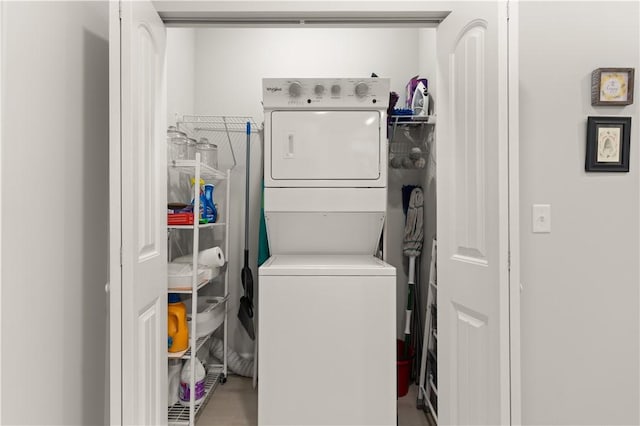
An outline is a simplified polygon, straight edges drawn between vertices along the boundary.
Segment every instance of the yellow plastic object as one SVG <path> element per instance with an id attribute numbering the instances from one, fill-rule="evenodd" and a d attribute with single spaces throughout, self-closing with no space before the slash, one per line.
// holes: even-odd
<path id="1" fill-rule="evenodd" d="M 190 180 L 192 187 L 195 183 L 195 178 L 193 177 L 191 177 Z M 200 181 L 200 185 L 201 187 L 205 185 L 205 183 L 204 179 L 201 178 Z"/>
<path id="2" fill-rule="evenodd" d="M 179 352 L 187 349 L 188 347 L 189 336 L 186 307 L 183 302 L 168 303 L 168 336 L 172 338 L 172 344 L 167 351 L 171 352 Z"/>

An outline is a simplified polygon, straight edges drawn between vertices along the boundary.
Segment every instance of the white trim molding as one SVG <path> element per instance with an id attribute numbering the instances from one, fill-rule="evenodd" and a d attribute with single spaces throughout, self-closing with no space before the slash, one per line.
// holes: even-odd
<path id="1" fill-rule="evenodd" d="M 299 12 L 305 12 L 305 17 L 318 19 L 317 26 L 331 26 L 331 22 L 324 22 L 327 18 L 356 26 L 351 20 L 348 7 L 371 8 L 368 22 L 362 21 L 356 23 L 365 26 L 389 24 L 393 19 L 398 27 L 416 25 L 416 15 L 409 12 L 418 10 L 421 14 L 421 26 L 436 26 L 447 14 L 454 1 L 429 2 L 395 1 L 367 2 L 283 2 L 271 1 L 249 2 L 188 2 L 170 1 L 155 3 L 161 15 L 168 20 L 167 26 L 195 27 L 200 26 L 217 26 L 233 27 L 271 25 L 276 26 L 301 25 Z M 521 425 L 521 363 L 520 278 L 519 161 L 519 97 L 518 93 L 519 63 L 518 51 L 519 7 L 518 0 L 507 0 L 507 59 L 508 103 L 507 107 L 508 127 L 508 159 L 509 281 L 508 295 L 509 339 L 509 393 L 510 403 L 509 424 Z M 119 375 L 122 367 L 121 339 L 122 335 L 121 323 L 122 287 L 120 264 L 121 220 L 119 213 L 121 206 L 120 149 L 120 84 L 120 26 L 118 1 L 110 4 L 110 162 L 111 166 L 110 187 L 110 258 L 109 298 L 110 308 L 110 424 L 120 424 L 122 420 L 122 379 Z M 263 15 L 255 10 L 258 6 L 271 12 L 268 18 L 255 18 Z M 297 3 L 298 10 L 281 10 L 287 8 L 289 3 Z M 330 15 L 316 16 L 324 11 L 330 11 Z M 212 21 L 211 14 L 220 18 L 217 22 Z M 298 18 L 298 22 L 290 22 L 292 17 Z M 329 10 L 330 4 L 337 10 Z M 436 11 L 431 16 L 428 11 Z M 180 14 L 188 16 L 179 18 Z M 504 73 L 504 62 L 501 69 Z M 389 15 L 391 9 L 394 16 Z"/>
<path id="2" fill-rule="evenodd" d="M 2 189 L 2 185 L 3 137 L 3 124 L 4 102 L 4 90 L 3 92 L 5 74 L 4 69 L 5 65 L 4 54 L 4 33 L 5 29 L 4 20 L 4 2 L 0 2 L 0 242 L 3 241 L 2 236 L 2 195 L 4 192 Z M 2 264 L 2 244 L 0 244 L 0 424 L 2 424 L 2 348 Z"/>
<path id="3" fill-rule="evenodd" d="M 509 231 L 510 269 L 509 308 L 510 367 L 511 425 L 522 425 L 521 410 L 522 406 L 521 399 L 521 324 L 520 315 L 521 299 L 520 287 L 521 280 L 520 243 L 519 164 L 519 58 L 518 54 L 519 42 L 519 1 L 508 0 L 508 101 L 509 131 L 508 135 L 509 163 Z"/>
<path id="4" fill-rule="evenodd" d="M 120 121 L 121 101 L 120 56 L 121 52 L 120 39 L 120 1 L 112 1 L 109 5 L 109 88 L 110 133 L 109 138 L 109 195 L 110 199 L 109 216 L 110 237 L 109 252 L 109 282 L 107 286 L 109 305 L 109 357 L 110 361 L 109 412 L 109 425 L 122 425 L 122 318 L 121 244 L 121 126 Z"/>

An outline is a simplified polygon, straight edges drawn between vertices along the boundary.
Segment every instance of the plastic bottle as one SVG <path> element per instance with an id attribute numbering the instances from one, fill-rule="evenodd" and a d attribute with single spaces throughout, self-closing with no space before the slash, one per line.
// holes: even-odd
<path id="1" fill-rule="evenodd" d="M 186 362 L 182 370 L 180 384 L 179 397 L 181 405 L 189 406 L 190 402 L 190 383 L 192 359 L 186 360 Z M 199 403 L 205 395 L 205 380 L 206 374 L 203 364 L 195 357 L 195 404 Z"/>
<path id="2" fill-rule="evenodd" d="M 204 196 L 202 200 L 204 215 L 208 221 L 208 223 L 215 223 L 217 219 L 217 209 L 214 202 L 214 185 L 210 184 L 204 184 Z"/>
<path id="3" fill-rule="evenodd" d="M 168 309 L 167 313 L 168 325 L 168 336 L 171 338 L 168 352 L 179 352 L 188 348 L 189 333 L 188 328 L 186 307 L 183 302 L 180 301 L 180 295 L 171 292 L 168 296 Z"/>
<path id="4" fill-rule="evenodd" d="M 200 189 L 199 194 L 199 202 L 200 204 L 199 208 L 198 217 L 199 223 L 204 224 L 209 223 L 206 217 L 205 208 L 206 203 L 204 190 L 205 182 L 203 179 L 200 179 L 199 186 Z M 192 197 L 191 204 L 191 209 L 195 210 L 195 205 L 195 201 Z M 191 177 L 190 180 L 192 188 L 194 187 L 195 183 L 195 178 Z M 194 216 L 197 213 L 194 211 Z"/>
<path id="5" fill-rule="evenodd" d="M 171 407 L 179 401 L 180 375 L 181 377 L 182 364 L 181 360 L 177 359 L 170 359 L 168 362 L 168 406 Z"/>

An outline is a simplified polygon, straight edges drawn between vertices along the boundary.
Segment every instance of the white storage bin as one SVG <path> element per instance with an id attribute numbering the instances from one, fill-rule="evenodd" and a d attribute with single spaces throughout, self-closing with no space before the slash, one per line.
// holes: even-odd
<path id="1" fill-rule="evenodd" d="M 168 290 L 179 290 L 190 289 L 192 285 L 192 274 L 193 268 L 192 264 L 170 262 L 172 263 L 168 263 Z M 214 275 L 213 271 L 203 265 L 198 265 L 198 270 L 197 281 L 199 283 L 205 280 L 210 280 Z M 217 270 L 216 275 L 220 272 Z"/>
<path id="2" fill-rule="evenodd" d="M 198 338 L 211 334 L 223 323 L 225 310 L 225 302 L 223 297 L 213 297 L 203 296 L 198 298 L 198 306 L 197 323 L 196 338 Z M 191 316 L 192 302 L 191 298 L 187 298 L 183 302 L 186 306 L 190 335 L 191 333 Z"/>

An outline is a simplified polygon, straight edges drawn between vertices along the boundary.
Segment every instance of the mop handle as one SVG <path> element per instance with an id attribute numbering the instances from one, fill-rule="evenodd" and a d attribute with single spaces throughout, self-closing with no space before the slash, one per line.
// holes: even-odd
<path id="1" fill-rule="evenodd" d="M 247 120 L 246 127 L 246 174 L 245 197 L 245 250 L 248 250 L 249 238 L 248 227 L 249 229 L 249 193 L 250 159 L 250 145 L 251 123 Z"/>

